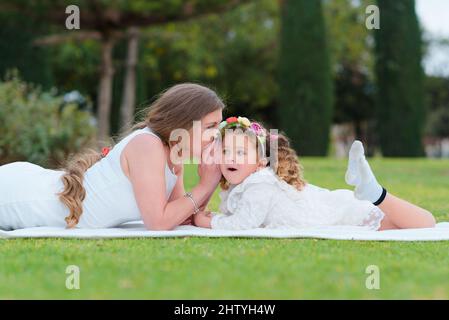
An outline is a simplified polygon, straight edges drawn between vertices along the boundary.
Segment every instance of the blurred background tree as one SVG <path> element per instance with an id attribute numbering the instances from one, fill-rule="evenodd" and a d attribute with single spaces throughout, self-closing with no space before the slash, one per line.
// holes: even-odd
<path id="1" fill-rule="evenodd" d="M 366 14 L 364 9 L 373 2 L 369 0 L 358 1 L 346 0 L 338 1 L 324 1 L 324 11 L 327 24 L 327 30 L 331 55 L 333 76 L 335 91 L 335 97 L 333 123 L 338 126 L 344 127 L 354 134 L 345 138 L 348 148 L 354 137 L 366 143 L 366 151 L 368 155 L 373 155 L 377 145 L 377 138 L 373 129 L 375 122 L 374 104 L 375 88 L 373 68 L 374 64 L 374 40 L 372 31 L 365 27 Z M 333 141 L 334 145 L 340 141 Z"/>
<path id="2" fill-rule="evenodd" d="M 91 113 L 87 110 L 79 110 L 74 103 L 64 104 L 64 98 L 56 94 L 55 90 L 44 91 L 40 88 L 26 83 L 21 80 L 16 71 L 12 71 L 6 75 L 5 80 L 0 82 L 0 164 L 16 161 L 28 161 L 48 167 L 59 167 L 73 150 L 78 150 L 84 146 L 93 145 L 96 129 Z"/>
<path id="3" fill-rule="evenodd" d="M 282 2 L 281 53 L 279 64 L 280 106 L 278 113 L 280 126 L 289 136 L 292 140 L 292 145 L 298 150 L 301 155 L 309 155 L 322 156 L 327 155 L 333 107 L 333 85 L 322 6 L 320 1 L 297 0 Z"/>
<path id="4" fill-rule="evenodd" d="M 110 116 L 111 112 L 113 79 L 115 70 L 113 60 L 113 52 L 117 41 L 122 38 L 126 38 L 128 42 L 128 53 L 125 61 L 126 73 L 122 101 L 122 110 L 121 115 L 126 117 L 121 124 L 128 125 L 134 110 L 136 74 L 135 69 L 138 58 L 138 28 L 159 25 L 177 21 L 185 21 L 200 16 L 212 13 L 222 13 L 245 1 L 243 0 L 233 0 L 181 1 L 177 0 L 165 1 L 149 1 L 141 0 L 129 1 L 81 0 L 69 2 L 65 0 L 43 0 L 38 2 L 30 1 L 16 0 L 3 6 L 4 10 L 10 10 L 16 15 L 21 14 L 27 16 L 33 21 L 43 21 L 49 25 L 49 30 L 57 29 L 56 26 L 64 26 L 68 15 L 65 9 L 70 5 L 75 5 L 82 8 L 82 31 L 77 32 L 66 30 L 62 33 L 50 35 L 34 42 L 40 45 L 51 45 L 63 43 L 69 40 L 74 39 L 81 41 L 92 39 L 98 40 L 101 46 L 100 57 L 101 65 L 99 76 L 97 103 L 98 132 L 100 139 L 106 139 L 110 134 Z"/>
<path id="5" fill-rule="evenodd" d="M 376 72 L 378 88 L 377 103 L 377 125 L 382 151 L 385 156 L 424 156 L 424 151 L 422 141 L 426 112 L 424 90 L 424 73 L 422 67 L 422 47 L 421 34 L 415 10 L 415 0 L 399 0 L 395 1 L 383 0 L 378 0 L 379 9 L 382 14 L 381 28 L 375 32 L 376 38 Z"/>
<path id="6" fill-rule="evenodd" d="M 237 1 L 140 1 L 85 1 L 46 0 L 41 1 L 13 0 L 0 4 L 0 76 L 12 68 L 18 69 L 23 80 L 41 86 L 44 91 L 52 90 L 59 96 L 76 90 L 91 103 L 97 118 L 107 119 L 108 133 L 115 137 L 127 124 L 131 113 L 136 119 L 158 92 L 178 82 L 199 82 L 216 89 L 224 98 L 227 104 L 225 115 L 243 115 L 262 120 L 268 127 L 284 129 L 292 136 L 292 141 L 300 154 L 305 154 L 305 148 L 297 145 L 304 142 L 304 136 L 296 137 L 282 120 L 284 103 L 296 102 L 282 93 L 288 91 L 279 75 L 281 71 L 280 66 L 284 64 L 284 73 L 302 61 L 285 62 L 281 49 L 282 4 L 290 1 L 259 0 Z M 335 145 L 343 143 L 332 135 L 332 145 L 327 148 L 326 136 L 332 127 L 346 127 L 345 142 L 357 137 L 367 143 L 369 155 L 381 152 L 377 128 L 378 106 L 375 101 L 378 88 L 375 73 L 375 33 L 365 27 L 365 7 L 372 2 L 368 0 L 321 0 L 324 30 L 322 34 L 328 49 L 328 70 L 318 78 L 331 78 L 331 87 L 319 87 L 318 94 L 332 97 L 330 109 L 320 106 L 331 113 L 323 119 L 320 136 L 325 138 L 317 138 L 314 154 L 335 153 Z M 424 136 L 444 139 L 445 129 L 444 114 L 448 114 L 447 90 L 447 77 L 431 76 L 425 78 L 425 100 L 429 106 Z M 110 53 L 110 61 L 113 71 L 110 83 L 110 111 L 100 110 L 99 90 L 104 52 L 102 33 L 106 28 L 114 39 L 114 46 Z M 67 16 L 65 6 L 69 4 L 78 4 L 81 11 L 81 30 L 66 30 L 64 20 Z M 144 25 L 137 17 L 158 17 L 151 26 Z M 304 26 L 307 31 L 314 30 L 314 19 Z M 311 47 L 309 37 L 302 37 L 302 45 Z M 317 71 L 323 63 L 316 57 L 318 65 L 307 65 Z M 54 9 L 50 20 L 46 18 L 49 5 Z M 130 54 L 131 43 L 137 39 L 134 54 Z M 296 60 L 306 60 L 300 54 L 292 52 Z M 394 106 L 395 117 L 404 111 Z M 180 17 L 180 13 L 189 16 L 174 20 L 166 20 Z M 317 1 L 309 1 L 308 6 L 315 6 Z M 403 87 L 410 89 L 408 79 Z M 407 139 L 418 139 L 414 136 L 407 135 Z M 106 9 L 95 12 L 94 7 Z M 135 80 L 131 87 L 129 79 Z"/>

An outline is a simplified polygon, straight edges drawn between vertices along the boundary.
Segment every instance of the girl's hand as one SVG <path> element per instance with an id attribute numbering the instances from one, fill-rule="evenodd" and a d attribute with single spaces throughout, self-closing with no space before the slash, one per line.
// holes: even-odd
<path id="1" fill-rule="evenodd" d="M 219 162 L 217 156 L 221 148 L 216 139 L 215 141 L 211 143 L 203 150 L 201 162 L 198 166 L 198 174 L 200 178 L 199 184 L 206 186 L 209 190 L 209 188 L 214 190 L 217 186 L 222 176 L 222 174 L 219 166 Z"/>
<path id="2" fill-rule="evenodd" d="M 207 228 L 211 228 L 211 224 L 210 224 L 212 217 L 212 215 L 210 211 L 201 211 L 194 215 L 193 220 L 194 225 L 200 227 Z"/>

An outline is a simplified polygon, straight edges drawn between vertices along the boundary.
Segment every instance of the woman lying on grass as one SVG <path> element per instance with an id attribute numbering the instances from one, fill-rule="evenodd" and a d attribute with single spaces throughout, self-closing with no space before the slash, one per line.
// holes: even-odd
<path id="1" fill-rule="evenodd" d="M 206 165 L 201 162 L 198 166 L 199 183 L 187 193 L 184 187 L 183 176 L 183 159 L 199 158 L 214 152 L 213 135 L 222 119 L 222 109 L 226 106 L 212 89 L 196 84 L 182 83 L 167 89 L 144 111 L 146 117 L 121 134 L 117 143 L 101 152 L 94 150 L 84 150 L 71 156 L 63 166 L 57 170 L 48 169 L 27 161 L 17 161 L 0 166 L 0 229 L 7 230 L 42 226 L 76 228 L 105 228 L 114 227 L 129 221 L 142 220 L 149 230 L 169 230 L 181 224 L 189 224 L 193 213 L 192 202 L 195 202 L 195 211 L 203 210 L 219 183 L 221 174 L 218 164 Z M 188 132 L 186 139 L 172 140 L 171 135 L 175 131 Z M 174 159 L 171 154 L 176 154 L 180 161 Z"/>
<path id="2" fill-rule="evenodd" d="M 340 189 L 332 191 L 309 184 L 302 178 L 302 168 L 298 162 L 296 152 L 290 147 L 287 137 L 281 134 L 271 135 L 260 124 L 243 117 L 231 117 L 221 123 L 219 128 L 222 140 L 222 154 L 220 165 L 223 177 L 220 183 L 222 190 L 220 194 L 221 201 L 220 208 L 221 213 L 201 212 L 194 216 L 194 224 L 201 227 L 221 229 L 248 229 L 261 227 L 272 228 L 295 228 L 319 226 L 344 225 L 363 226 L 371 230 L 378 230 L 412 228 L 430 228 L 435 226 L 435 220 L 432 214 L 426 210 L 388 193 L 377 181 L 365 157 L 362 142 L 354 141 L 349 153 L 349 162 L 345 178 L 347 183 L 355 187 L 355 191 Z"/>

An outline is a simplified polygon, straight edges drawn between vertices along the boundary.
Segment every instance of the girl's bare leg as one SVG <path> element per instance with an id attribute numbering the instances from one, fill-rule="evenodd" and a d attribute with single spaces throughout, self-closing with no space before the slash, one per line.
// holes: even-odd
<path id="1" fill-rule="evenodd" d="M 354 194 L 357 199 L 363 200 L 367 200 L 378 206 L 384 212 L 385 216 L 381 224 L 380 230 L 410 228 L 430 228 L 435 226 L 435 219 L 431 213 L 426 210 L 386 192 L 377 181 L 365 157 L 362 143 L 356 140 L 351 147 L 349 154 L 349 161 L 345 179 L 348 184 L 355 186 Z"/>
<path id="2" fill-rule="evenodd" d="M 384 213 L 387 219 L 385 223 L 385 229 L 381 226 L 380 230 L 386 230 L 389 226 L 394 226 L 399 229 L 406 228 L 434 228 L 436 221 L 432 214 L 428 211 L 393 195 L 388 192 L 385 198 L 378 206 Z"/>
<path id="3" fill-rule="evenodd" d="M 384 215 L 386 216 L 382 219 L 380 228 L 377 230 L 379 231 L 393 229 L 399 229 L 390 219 L 388 215 Z"/>

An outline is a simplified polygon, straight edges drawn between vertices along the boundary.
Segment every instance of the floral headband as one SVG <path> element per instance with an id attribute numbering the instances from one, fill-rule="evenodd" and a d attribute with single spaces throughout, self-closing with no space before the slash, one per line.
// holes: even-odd
<path id="1" fill-rule="evenodd" d="M 250 122 L 249 118 L 239 116 L 239 117 L 232 116 L 228 118 L 220 123 L 218 128 L 223 136 L 223 130 L 231 128 L 244 128 L 249 130 L 253 132 L 260 143 L 262 147 L 263 154 L 265 154 L 265 146 L 267 135 L 266 129 L 263 128 L 259 123 L 255 122 Z M 269 137 L 271 139 L 276 139 L 278 135 L 270 134 Z"/>

